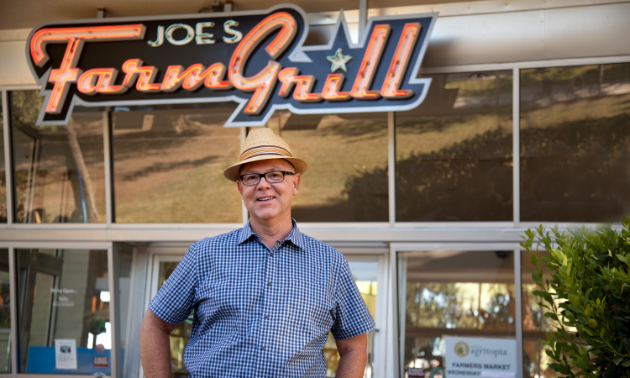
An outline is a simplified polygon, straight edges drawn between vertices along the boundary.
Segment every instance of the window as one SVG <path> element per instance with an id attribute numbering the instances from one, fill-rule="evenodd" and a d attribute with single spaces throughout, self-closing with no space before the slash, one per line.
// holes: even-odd
<path id="1" fill-rule="evenodd" d="M 521 172 L 521 221 L 576 222 L 607 222 L 618 221 L 630 211 L 630 107 L 630 63 L 546 68 L 521 70 L 520 112 Z"/>
<path id="2" fill-rule="evenodd" d="M 511 221 L 513 211 L 512 134 L 512 71 L 485 72 L 426 75 L 432 79 L 426 99 L 417 109 L 396 113 L 396 220 L 400 222 L 463 221 Z"/>
<path id="3" fill-rule="evenodd" d="M 304 159 L 309 163 L 308 171 L 303 175 L 298 195 L 293 199 L 292 214 L 297 221 L 310 222 L 388 222 L 388 192 L 387 175 L 388 169 L 387 124 L 387 113 L 321 115 L 299 115 L 286 112 L 277 112 L 269 123 L 270 127 L 280 134 L 290 146 L 294 155 Z"/>
<path id="4" fill-rule="evenodd" d="M 12 131 L 13 135 L 13 156 L 15 168 L 15 190 L 16 196 L 15 223 L 104 223 L 106 219 L 105 208 L 104 160 L 103 147 L 103 114 L 99 109 L 76 107 L 67 126 L 34 126 L 43 100 L 36 91 L 16 91 L 10 93 Z"/>
<path id="5" fill-rule="evenodd" d="M 399 351 L 402 377 L 420 376 L 419 369 L 424 370 L 425 376 L 439 374 L 450 376 L 448 370 L 457 367 L 448 358 L 455 358 L 452 348 L 446 349 L 449 338 L 464 337 L 473 338 L 481 343 L 507 342 L 510 346 L 507 350 L 514 362 L 509 370 L 516 374 L 516 342 L 514 272 L 514 253 L 510 251 L 413 251 L 398 252 Z M 508 364 L 509 358 L 503 358 L 501 363 Z"/>
<path id="6" fill-rule="evenodd" d="M 116 107 L 113 113 L 113 138 L 116 223 L 173 223 L 242 222 L 241 200 L 235 184 L 223 177 L 223 170 L 236 162 L 240 152 L 240 129 L 222 127 L 236 107 L 232 104 L 202 104 L 190 107 L 159 106 L 144 108 L 130 108 Z"/>
<path id="7" fill-rule="evenodd" d="M 20 373 L 77 374 L 90 374 L 101 372 L 107 375 L 111 374 L 111 358 L 110 354 L 112 333 L 109 310 L 110 295 L 108 281 L 107 250 L 59 249 L 17 249 L 19 317 L 20 321 L 18 330 L 20 350 L 18 364 Z M 60 367 L 56 354 L 65 354 Z"/>

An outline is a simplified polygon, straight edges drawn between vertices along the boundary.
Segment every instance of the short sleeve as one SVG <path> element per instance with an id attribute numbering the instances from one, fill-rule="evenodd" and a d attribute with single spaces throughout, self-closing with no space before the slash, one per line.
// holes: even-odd
<path id="1" fill-rule="evenodd" d="M 343 340 L 357 336 L 372 330 L 375 326 L 374 321 L 358 289 L 346 260 L 342 256 L 340 266 L 337 275 L 337 280 L 335 296 L 336 307 L 334 313 L 334 323 L 331 332 L 336 340 Z"/>
<path id="2" fill-rule="evenodd" d="M 149 304 L 149 308 L 153 313 L 166 322 L 176 326 L 188 318 L 195 303 L 195 295 L 198 282 L 197 265 L 197 245 L 193 244 L 189 250 L 170 276 L 161 287 L 156 295 Z"/>

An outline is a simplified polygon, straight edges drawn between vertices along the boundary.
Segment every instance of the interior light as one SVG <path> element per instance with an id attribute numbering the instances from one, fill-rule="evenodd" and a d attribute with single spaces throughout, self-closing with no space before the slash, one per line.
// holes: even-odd
<path id="1" fill-rule="evenodd" d="M 110 302 L 110 292 L 108 291 L 101 291 L 100 294 L 100 300 L 103 302 Z"/>

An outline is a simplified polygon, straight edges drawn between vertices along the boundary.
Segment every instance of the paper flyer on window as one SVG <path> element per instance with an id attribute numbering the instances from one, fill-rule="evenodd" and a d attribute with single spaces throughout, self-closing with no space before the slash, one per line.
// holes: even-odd
<path id="1" fill-rule="evenodd" d="M 77 370 L 77 360 L 76 341 L 73 339 L 55 339 L 55 355 L 56 369 L 64 369 Z"/>

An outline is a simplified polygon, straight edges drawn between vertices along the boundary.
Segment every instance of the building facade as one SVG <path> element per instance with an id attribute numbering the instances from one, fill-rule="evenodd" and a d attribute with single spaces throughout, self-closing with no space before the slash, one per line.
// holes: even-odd
<path id="1" fill-rule="evenodd" d="M 419 4 L 409 2 L 295 3 L 307 12 L 310 29 L 305 45 L 327 44 L 343 7 L 352 41 L 359 42 L 369 16 L 439 13 L 418 76 L 431 79 L 428 94 L 418 108 L 399 112 L 300 115 L 278 109 L 264 125 L 282 135 L 296 155 L 310 162 L 292 211 L 302 231 L 335 247 L 344 254 L 378 327 L 369 336 L 367 377 L 456 377 L 468 367 L 452 361 L 466 361 L 467 348 L 494 346 L 506 352 L 494 377 L 555 378 L 540 342 L 550 328 L 533 292 L 530 256 L 519 244 L 524 230 L 541 225 L 566 227 L 610 223 L 616 228 L 630 211 L 630 41 L 630 1 L 535 0 Z M 236 159 L 249 127 L 223 127 L 237 106 L 233 102 L 91 107 L 75 106 L 66 126 L 38 126 L 37 118 L 44 99 L 27 63 L 25 52 L 29 33 L 41 21 L 106 16 L 150 16 L 164 14 L 234 11 L 262 9 L 278 3 L 191 4 L 177 7 L 163 1 L 145 9 L 119 2 L 102 12 L 63 0 L 53 9 L 40 9 L 25 17 L 27 6 L 4 5 L 0 35 L 0 81 L 2 125 L 0 203 L 0 377 L 55 375 L 89 376 L 97 372 L 122 378 L 142 378 L 138 339 L 139 326 L 148 303 L 194 241 L 240 228 L 249 218 L 234 185 L 221 174 Z M 192 327 L 187 320 L 171 336 L 173 375 L 186 376 L 183 354 Z M 334 378 L 338 356 L 332 338 L 324 350 L 329 376 Z M 452 345 L 466 342 L 464 350 Z"/>

